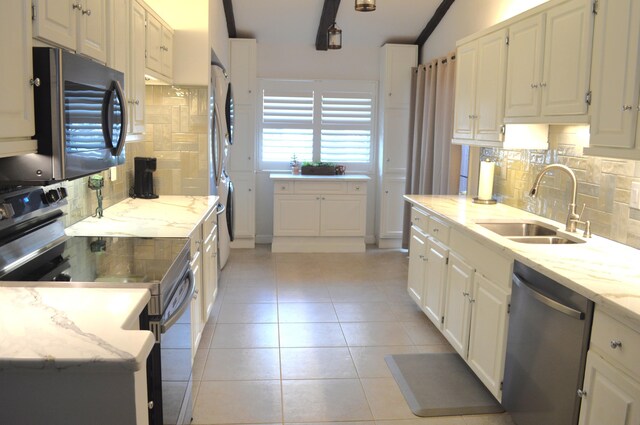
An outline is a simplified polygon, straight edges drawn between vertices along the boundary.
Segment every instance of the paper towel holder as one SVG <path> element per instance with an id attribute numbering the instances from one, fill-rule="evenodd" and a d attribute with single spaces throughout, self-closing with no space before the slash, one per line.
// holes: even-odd
<path id="1" fill-rule="evenodd" d="M 473 198 L 472 199 L 473 204 L 474 203 L 486 205 L 492 205 L 497 203 L 497 200 L 495 199 L 491 199 L 485 200 L 477 198 L 479 197 L 475 197 Z"/>
<path id="2" fill-rule="evenodd" d="M 494 171 L 495 163 L 488 158 L 480 162 L 480 169 L 478 185 L 478 196 L 473 198 L 471 202 L 484 205 L 492 205 L 498 203 L 493 197 L 493 191 Z"/>

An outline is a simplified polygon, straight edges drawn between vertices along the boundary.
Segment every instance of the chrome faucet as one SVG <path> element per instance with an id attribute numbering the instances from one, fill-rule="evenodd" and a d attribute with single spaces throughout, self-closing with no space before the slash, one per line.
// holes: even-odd
<path id="1" fill-rule="evenodd" d="M 575 233 L 577 224 L 585 224 L 584 237 L 591 237 L 590 222 L 588 221 L 581 221 L 579 216 L 576 212 L 577 180 L 573 171 L 567 166 L 560 164 L 551 164 L 546 166 L 539 172 L 529 193 L 530 197 L 535 197 L 538 191 L 542 178 L 549 170 L 556 169 L 566 172 L 571 179 L 572 185 L 572 192 L 571 201 L 568 207 L 569 210 L 566 221 L 566 231 Z"/>

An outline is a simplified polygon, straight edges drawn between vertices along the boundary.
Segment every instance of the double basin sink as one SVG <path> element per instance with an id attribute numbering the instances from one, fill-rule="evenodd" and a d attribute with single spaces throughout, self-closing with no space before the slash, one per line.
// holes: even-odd
<path id="1" fill-rule="evenodd" d="M 580 239 L 571 237 L 563 234 L 559 234 L 557 228 L 544 223 L 532 221 L 520 222 L 495 222 L 477 222 L 477 224 L 486 229 L 515 242 L 530 244 L 569 244 L 584 243 L 585 241 Z"/>

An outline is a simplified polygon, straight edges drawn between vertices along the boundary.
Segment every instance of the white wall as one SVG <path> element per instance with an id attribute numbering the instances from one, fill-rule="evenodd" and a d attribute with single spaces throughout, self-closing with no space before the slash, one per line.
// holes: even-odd
<path id="1" fill-rule="evenodd" d="M 208 75 L 210 56 L 208 32 L 206 31 L 182 30 L 175 30 L 173 43 L 173 67 L 174 85 L 206 86 L 208 83 Z"/>
<path id="2" fill-rule="evenodd" d="M 436 29 L 429 38 L 421 50 L 421 62 L 425 63 L 434 58 L 445 55 L 456 48 L 456 41 L 473 33 L 479 31 L 538 5 L 544 3 L 549 0 L 456 0 L 452 5 Z"/>

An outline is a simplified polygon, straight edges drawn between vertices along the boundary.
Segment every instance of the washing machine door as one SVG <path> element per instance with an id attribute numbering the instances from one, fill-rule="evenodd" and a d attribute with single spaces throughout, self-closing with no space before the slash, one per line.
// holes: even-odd
<path id="1" fill-rule="evenodd" d="M 218 189 L 219 194 L 218 225 L 218 239 L 219 265 L 221 270 L 225 266 L 230 254 L 230 249 L 231 236 L 229 232 L 230 227 L 228 223 L 228 215 L 227 211 L 229 207 L 229 191 L 230 181 L 228 176 L 223 171 Z"/>

